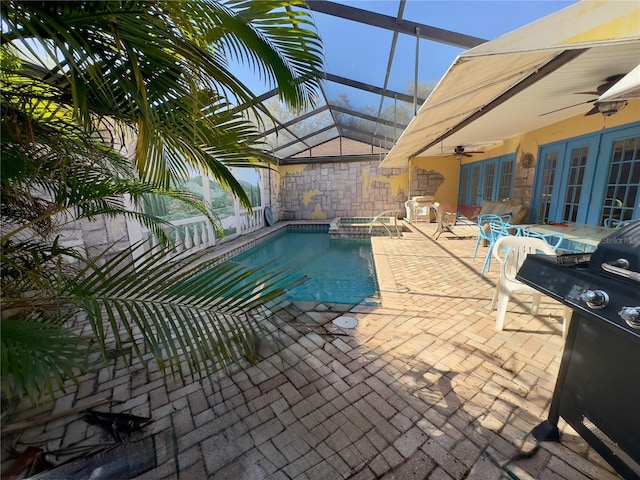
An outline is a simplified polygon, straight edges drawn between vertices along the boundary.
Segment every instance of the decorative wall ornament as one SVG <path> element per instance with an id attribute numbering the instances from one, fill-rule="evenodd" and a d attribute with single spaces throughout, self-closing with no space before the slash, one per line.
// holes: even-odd
<path id="1" fill-rule="evenodd" d="M 535 164 L 535 158 L 533 154 L 529 152 L 524 152 L 521 157 L 521 164 L 523 168 L 530 168 L 534 166 Z"/>

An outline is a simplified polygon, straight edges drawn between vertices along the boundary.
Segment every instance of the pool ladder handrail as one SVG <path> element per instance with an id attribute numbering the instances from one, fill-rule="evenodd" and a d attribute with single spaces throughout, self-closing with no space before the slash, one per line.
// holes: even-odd
<path id="1" fill-rule="evenodd" d="M 397 222 L 398 216 L 400 212 L 399 210 L 387 210 L 380 213 L 374 217 L 370 224 L 369 229 L 369 234 L 371 234 L 374 225 L 377 221 L 385 228 L 390 237 L 390 238 L 394 238 L 391 231 L 388 226 L 379 218 L 385 216 L 389 216 L 389 214 L 393 214 L 395 228 L 397 237 L 400 238 L 401 236 L 401 231 Z"/>

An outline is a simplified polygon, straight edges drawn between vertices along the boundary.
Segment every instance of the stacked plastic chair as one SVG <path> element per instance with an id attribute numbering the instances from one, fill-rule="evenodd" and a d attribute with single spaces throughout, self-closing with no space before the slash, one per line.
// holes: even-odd
<path id="1" fill-rule="evenodd" d="M 633 222 L 633 220 L 621 220 L 610 217 L 609 217 L 604 220 L 604 226 L 607 228 L 613 228 L 618 229 L 623 227 Z"/>

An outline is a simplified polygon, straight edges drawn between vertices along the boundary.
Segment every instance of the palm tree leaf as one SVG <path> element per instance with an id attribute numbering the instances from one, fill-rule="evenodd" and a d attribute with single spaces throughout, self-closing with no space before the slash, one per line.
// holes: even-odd
<path id="1" fill-rule="evenodd" d="M 142 177 L 165 188 L 185 175 L 184 162 L 203 168 L 239 197 L 244 206 L 250 209 L 250 204 L 226 168 L 220 168 L 219 163 L 245 164 L 250 159 L 269 160 L 262 146 L 252 144 L 258 132 L 247 123 L 233 135 L 222 135 L 229 126 L 207 112 L 209 105 L 228 99 L 225 103 L 245 104 L 252 108 L 255 97 L 246 86 L 230 73 L 224 52 L 234 52 L 241 58 L 249 59 L 265 75 L 281 85 L 280 97 L 296 108 L 313 103 L 322 74 L 319 36 L 310 26 L 310 15 L 301 2 L 288 0 L 261 2 L 221 2 L 209 1 L 187 2 L 20 2 L 4 0 L 2 4 L 8 27 L 3 34 L 3 43 L 30 40 L 37 42 L 53 57 L 60 56 L 58 63 L 44 75 L 37 69 L 24 68 L 23 73 L 41 82 L 60 77 L 66 80 L 57 82 L 57 87 L 70 92 L 59 96 L 60 101 L 66 98 L 73 102 L 73 112 L 87 131 L 95 128 L 96 114 L 116 119 L 115 125 L 127 125 L 137 132 L 136 160 Z M 174 108 L 177 103 L 186 108 Z"/>
<path id="2" fill-rule="evenodd" d="M 212 367 L 207 362 L 215 361 L 215 368 L 255 357 L 254 344 L 259 331 L 257 324 L 249 319 L 247 312 L 258 304 L 282 296 L 287 289 L 299 284 L 303 279 L 296 275 L 270 266 L 248 269 L 231 261 L 216 265 L 216 260 L 208 259 L 205 252 L 190 252 L 180 255 L 172 255 L 168 246 L 150 252 L 149 258 L 139 260 L 134 269 L 131 250 L 123 252 L 104 265 L 81 273 L 65 295 L 69 299 L 78 298 L 84 305 L 100 346 L 105 352 L 111 336 L 121 351 L 126 343 L 143 342 L 134 351 L 142 361 L 145 354 L 150 354 L 162 365 L 169 365 L 173 373 L 194 375 L 201 374 L 202 366 L 207 374 Z M 153 280 L 140 283 L 141 276 Z"/>
<path id="3" fill-rule="evenodd" d="M 53 393 L 54 385 L 64 391 L 64 380 L 70 378 L 76 381 L 78 372 L 82 370 L 81 361 L 86 355 L 86 344 L 81 338 L 71 333 L 65 328 L 47 323 L 32 322 L 21 319 L 12 319 L 0 321 L 0 340 L 2 360 L 2 377 L 3 389 L 9 397 L 26 392 L 35 403 L 45 392 Z"/>
<path id="4" fill-rule="evenodd" d="M 314 28 L 309 11 L 303 8 L 305 2 L 297 1 L 266 0 L 259 2 L 240 0 L 225 3 L 235 13 L 227 15 L 222 23 L 223 28 L 211 32 L 216 43 L 220 43 L 239 60 L 246 62 L 257 70 L 262 77 L 272 80 L 278 89 L 281 100 L 288 103 L 296 110 L 314 105 L 315 95 L 319 90 L 321 77 L 316 74 L 322 70 L 322 50 L 320 38 Z M 301 78 L 309 80 L 301 82 Z"/>

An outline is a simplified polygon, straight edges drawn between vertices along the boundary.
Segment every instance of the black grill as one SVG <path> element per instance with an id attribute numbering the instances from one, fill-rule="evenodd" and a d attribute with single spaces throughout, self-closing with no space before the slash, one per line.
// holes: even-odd
<path id="1" fill-rule="evenodd" d="M 517 276 L 519 280 L 571 307 L 573 314 L 566 340 L 557 381 L 547 420 L 533 429 L 533 435 L 539 440 L 559 440 L 557 424 L 561 416 L 624 478 L 640 479 L 640 220 L 622 228 L 602 240 L 595 251 L 589 255 L 561 255 L 554 257 L 543 255 L 528 255 Z"/>

